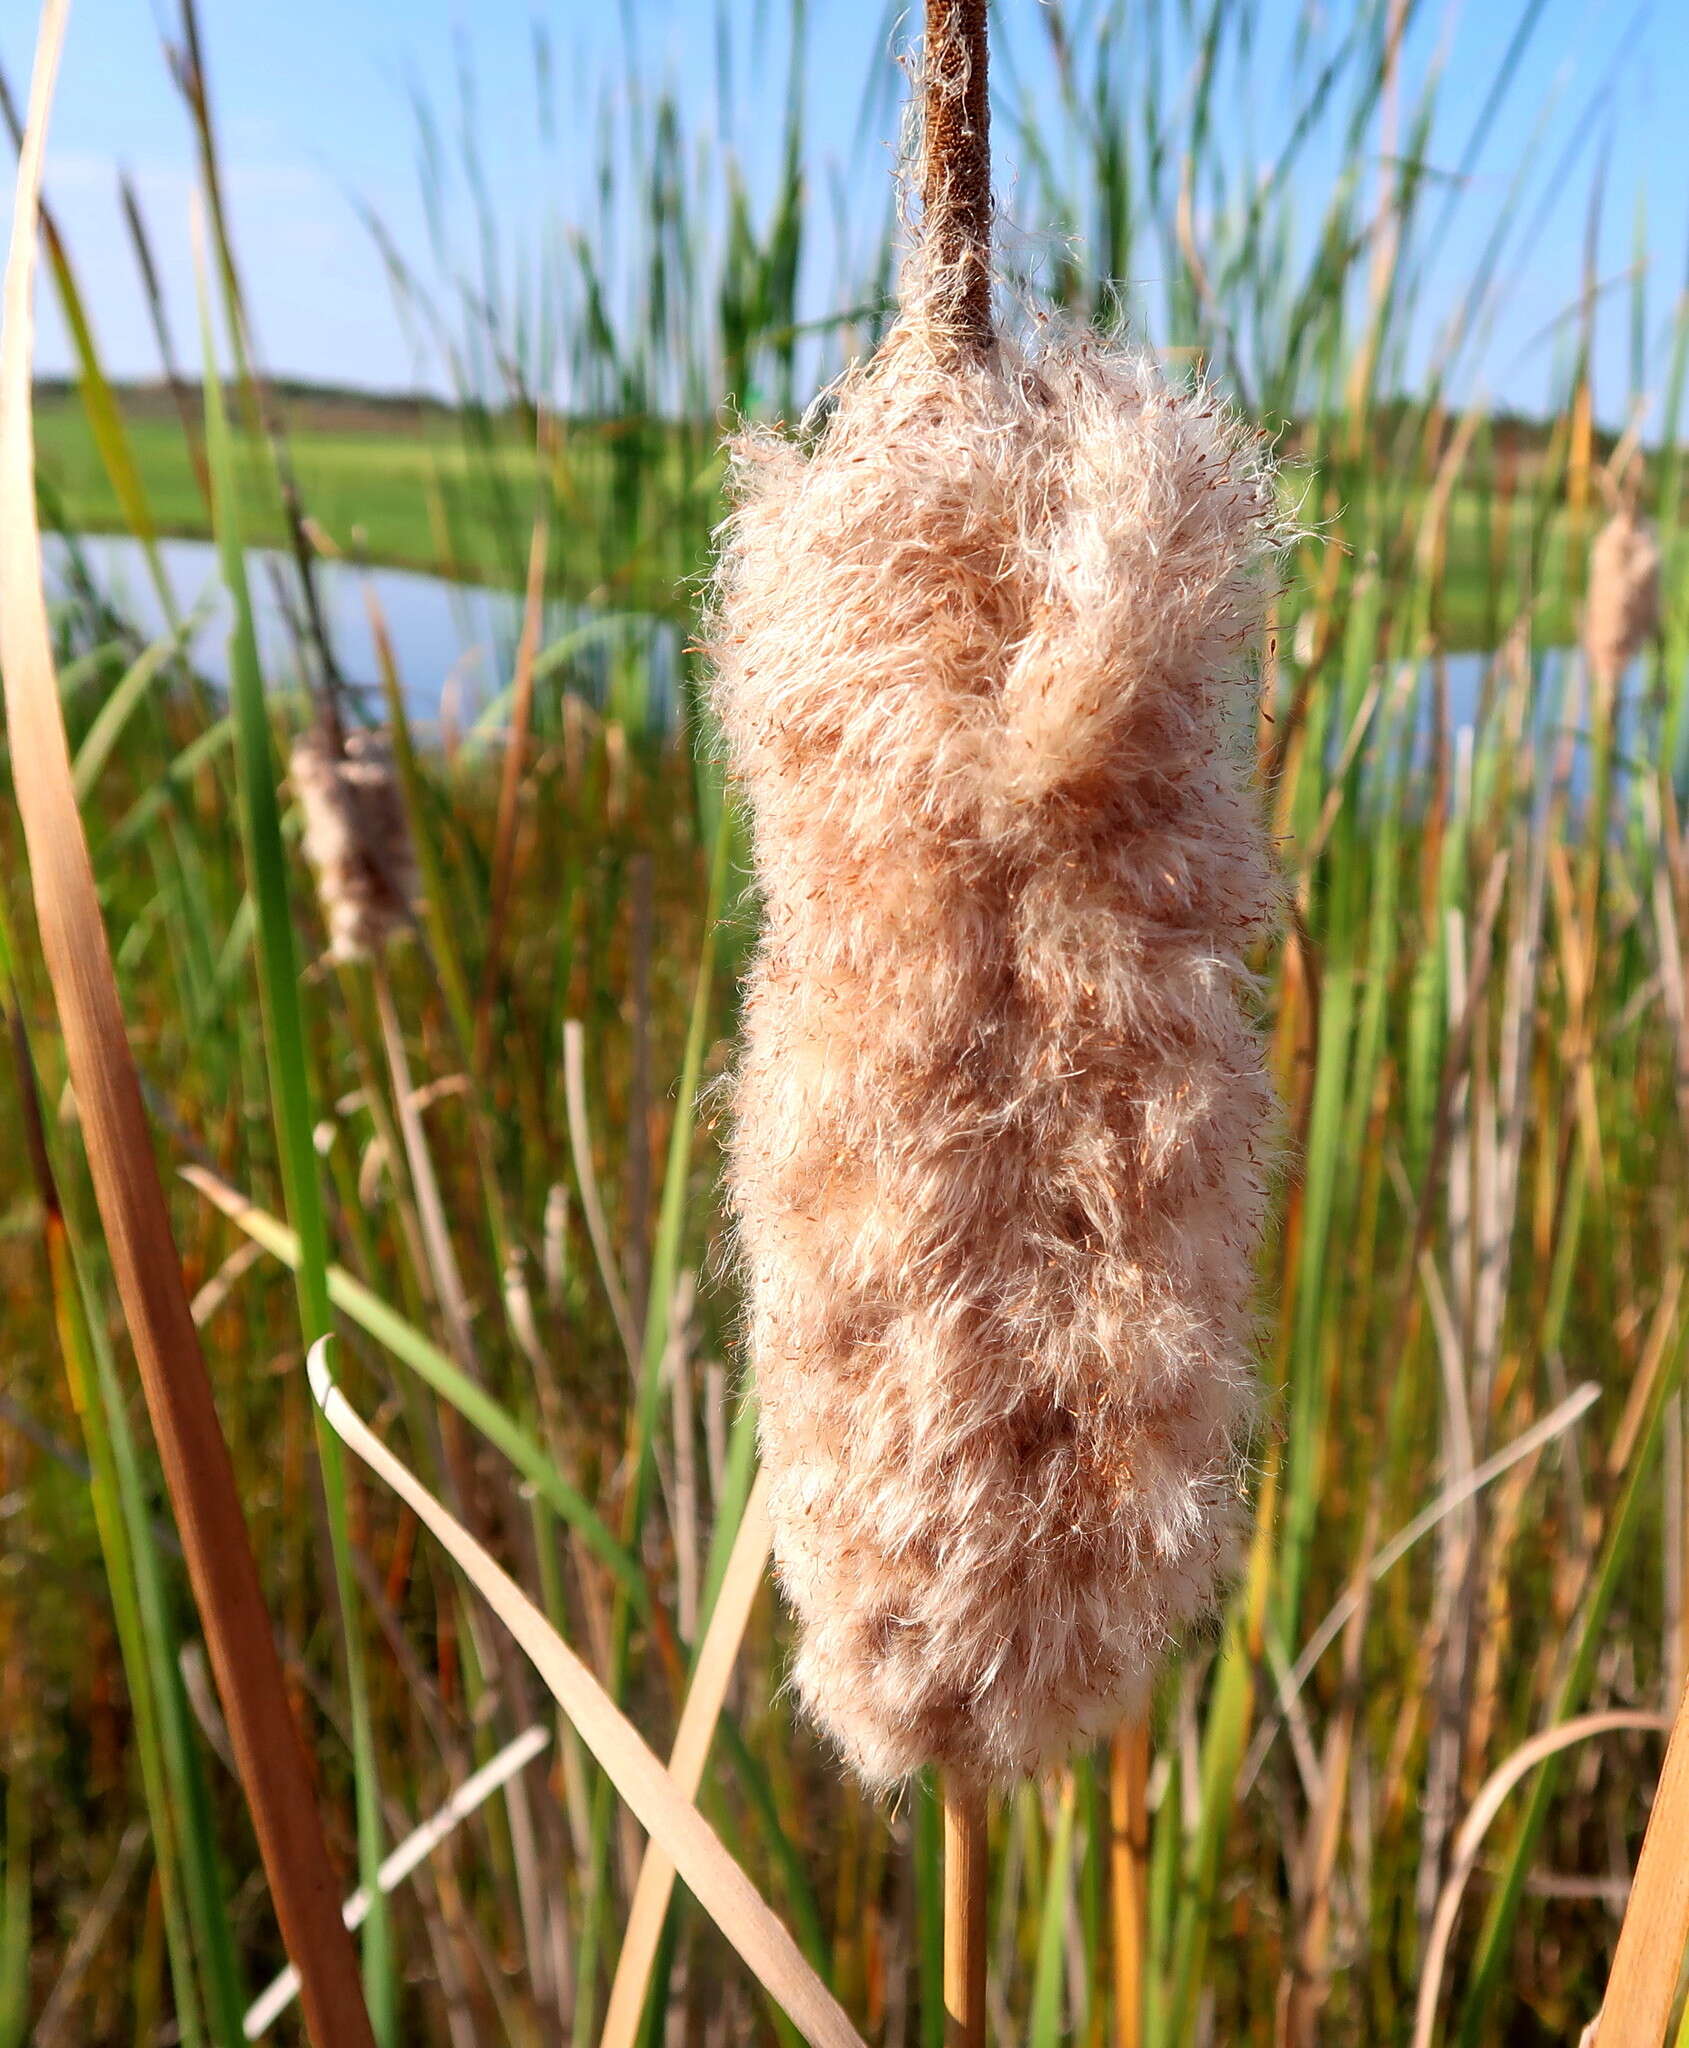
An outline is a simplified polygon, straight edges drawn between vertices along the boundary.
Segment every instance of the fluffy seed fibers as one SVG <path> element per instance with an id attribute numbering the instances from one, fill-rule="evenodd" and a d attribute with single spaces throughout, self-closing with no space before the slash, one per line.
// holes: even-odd
<path id="1" fill-rule="evenodd" d="M 343 751 L 320 726 L 312 726 L 295 741 L 289 760 L 289 777 L 303 812 L 303 849 L 315 875 L 333 957 L 348 960 L 371 957 L 410 928 L 416 885 L 414 855 L 402 796 L 384 735 L 364 729 L 347 734 Z"/>
<path id="2" fill-rule="evenodd" d="M 1271 485 L 1258 450 L 1207 396 L 1174 393 L 1149 357 L 1056 332 L 1031 356 L 1000 343 L 985 361 L 939 362 L 917 315 L 841 388 L 836 413 L 811 448 L 763 435 L 738 445 L 739 504 L 725 531 L 714 622 L 715 701 L 751 810 L 765 924 L 749 983 L 729 1166 L 781 1581 L 802 1622 L 795 1678 L 808 1707 L 865 1781 L 885 1786 L 931 1761 L 980 1782 L 1034 1773 L 1136 1709 L 1174 1638 L 1210 1608 L 1234 1560 L 1255 1402 L 1253 1280 L 1274 1114 L 1242 956 L 1276 911 L 1277 890 L 1239 732 L 1273 529 Z"/>

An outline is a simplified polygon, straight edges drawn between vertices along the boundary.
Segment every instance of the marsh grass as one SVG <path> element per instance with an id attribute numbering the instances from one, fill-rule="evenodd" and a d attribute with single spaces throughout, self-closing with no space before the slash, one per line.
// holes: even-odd
<path id="1" fill-rule="evenodd" d="M 1145 1964 L 1134 1980 L 1111 1967 L 1109 1758 L 1085 1757 L 1061 1785 L 1025 1787 L 995 1819 L 989 2005 L 997 2039 L 1131 2039 L 1111 2008 L 1119 1980 L 1150 2044 L 1408 2040 L 1433 1932 L 1448 1923 L 1432 2037 L 1569 2039 L 1594 2014 L 1686 1647 L 1684 1286 L 1689 1257 L 1689 860 L 1682 839 L 1688 620 L 1678 440 L 1689 331 L 1566 278 L 1560 372 L 1539 433 L 1491 415 L 1468 374 L 1549 179 L 1595 174 L 1575 137 L 1580 108 L 1546 108 L 1503 190 L 1468 171 L 1541 21 L 1527 5 L 1471 128 L 1452 128 L 1425 84 L 1396 75 L 1385 4 L 1298 50 L 1263 149 L 1268 175 L 1227 139 L 1258 11 L 1051 6 L 1005 40 L 996 133 L 1034 223 L 1028 289 L 1196 351 L 1285 444 L 1308 537 L 1268 650 L 1258 747 L 1294 905 L 1290 937 L 1261 963 L 1287 1164 L 1262 1300 L 1273 1422 L 1261 1444 L 1249 1565 L 1223 1627 L 1192 1650 L 1156 1703 L 1144 1865 Z M 295 844 L 296 820 L 264 814 L 321 656 L 263 675 L 249 651 L 228 704 L 196 685 L 167 639 L 150 650 L 90 580 L 53 617 L 63 704 L 124 1010 L 290 1688 L 351 1890 L 363 1862 L 547 1714 L 477 1601 L 415 1521 L 325 1458 L 302 1370 L 306 1338 L 332 1320 L 352 1404 L 481 1537 L 666 1755 L 755 1476 L 754 1419 L 737 1378 L 709 1084 L 724 1069 L 747 923 L 738 828 L 696 706 L 662 717 L 649 673 L 540 647 L 519 757 L 507 728 L 425 745 L 406 724 L 404 684 L 378 675 L 424 886 L 419 936 L 388 964 L 334 966 Z M 363 455 L 289 432 L 285 403 L 265 430 L 213 240 L 211 303 L 224 336 L 227 442 L 166 419 L 124 420 L 84 316 L 81 420 L 50 420 L 80 518 L 98 492 L 144 546 L 202 507 L 195 445 L 221 475 L 229 578 L 238 538 L 283 537 L 277 418 L 306 519 L 354 559 L 387 519 L 428 536 L 426 557 L 521 587 L 541 504 L 582 593 L 684 612 L 717 510 L 716 407 L 727 393 L 794 417 L 811 388 L 876 333 L 889 270 L 878 220 L 806 272 L 824 200 L 808 178 L 798 101 L 758 191 L 645 79 L 582 122 L 607 194 L 535 249 L 513 249 L 420 108 L 429 246 L 399 249 L 370 221 L 380 262 L 458 402 L 407 450 L 402 479 L 330 480 Z M 282 1959 L 213 1709 L 194 1682 L 196 1635 L 95 1216 L 10 813 L 4 832 L 8 1011 L 28 1035 L 1 1086 L 0 2048 L 64 1985 L 73 1933 L 148 1822 L 147 1879 L 114 1890 L 101 1954 L 65 1989 L 76 2039 L 233 2047 L 240 2010 Z M 376 2010 L 394 2038 L 475 2046 L 598 2037 L 642 1843 L 566 1723 L 391 1899 L 391 1943 L 365 1947 Z M 766 1595 L 751 1607 L 700 1804 L 869 2041 L 940 2047 L 938 1807 L 929 1790 L 887 1813 L 841 1782 L 784 1697 L 787 1631 Z M 1665 561 L 1662 630 L 1615 698 L 1591 690 L 1575 642 L 1588 543 L 1600 519 L 1589 322 L 1629 315 L 1643 338 L 1626 401 L 1658 401 L 1645 485 Z M 791 2037 L 683 1893 L 670 1904 L 638 2038 L 692 2043 Z M 1452 209 L 1484 210 L 1471 275 L 1445 273 Z M 1487 1780 L 1523 1756 L 1470 1857 L 1461 1831 Z M 1487 649 L 1476 704 L 1456 701 L 1452 647 Z M 41 285 L 79 304 L 74 249 L 49 248 Z M 1446 312 L 1428 364 L 1407 339 L 1424 303 Z M 423 1187 L 431 1174 L 451 1247 L 444 1266 Z"/>

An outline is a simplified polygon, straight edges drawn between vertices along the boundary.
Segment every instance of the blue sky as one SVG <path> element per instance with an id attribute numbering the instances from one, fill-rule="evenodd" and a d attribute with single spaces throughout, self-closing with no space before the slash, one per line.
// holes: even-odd
<path id="1" fill-rule="evenodd" d="M 388 387 L 414 382 L 416 366 L 351 193 L 378 210 L 407 254 L 427 251 L 411 94 L 420 93 L 451 127 L 459 52 L 470 51 L 477 82 L 477 127 L 493 210 L 533 243 L 589 206 L 590 113 L 606 80 L 621 74 L 629 32 L 640 72 L 675 85 L 692 128 L 705 135 L 726 124 L 746 150 L 753 193 L 764 182 L 781 116 L 786 9 L 781 0 L 538 0 L 287 0 L 202 0 L 202 17 L 238 238 L 265 362 L 274 372 Z M 1425 343 L 1467 276 L 1540 119 L 1544 134 L 1530 200 L 1515 217 L 1507 288 L 1475 382 L 1506 403 L 1540 405 L 1549 393 L 1579 285 L 1595 166 L 1606 161 L 1598 274 L 1621 281 L 1645 238 L 1649 389 L 1664 380 L 1659 337 L 1683 284 L 1689 239 L 1689 7 L 1676 0 L 1540 0 L 1540 17 L 1507 102 L 1483 127 L 1471 191 L 1430 263 Z M 115 196 L 119 166 L 133 173 L 160 250 L 180 352 L 195 357 L 187 220 L 194 173 L 191 137 L 160 51 L 160 18 L 173 16 L 175 0 L 74 0 L 47 183 L 115 374 L 154 375 L 158 366 Z M 896 122 L 894 92 L 882 89 L 863 123 L 865 81 L 885 79 L 891 14 L 873 0 L 812 0 L 804 77 L 811 171 L 817 192 L 831 186 L 867 242 L 881 219 Z M 1407 50 L 1408 86 L 1441 60 L 1446 78 L 1432 162 L 1450 165 L 1483 115 L 1485 92 L 1525 0 L 1422 1 Z M 1234 79 L 1230 106 L 1271 155 L 1283 62 L 1300 23 L 1329 38 L 1349 16 L 1345 0 L 1259 0 L 1262 29 L 1248 76 Z M 1597 385 L 1600 411 L 1622 417 L 1631 378 L 1631 299 L 1622 281 L 1601 301 Z M 1026 90 L 1043 92 L 1041 0 L 1005 0 L 1003 37 L 1023 53 Z M 532 20 L 543 15 L 553 53 L 554 138 L 541 137 Z M 29 62 L 26 4 L 0 15 L 0 60 L 20 88 Z M 1033 232 L 1012 147 L 998 154 L 998 190 L 1018 228 Z M 1337 159 L 1312 154 L 1301 169 L 1307 211 L 1318 209 Z M 40 368 L 69 365 L 63 331 L 45 303 Z M 833 257 L 817 247 L 807 296 L 816 311 L 827 310 Z M 734 51 L 731 110 L 723 112 L 719 13 Z"/>

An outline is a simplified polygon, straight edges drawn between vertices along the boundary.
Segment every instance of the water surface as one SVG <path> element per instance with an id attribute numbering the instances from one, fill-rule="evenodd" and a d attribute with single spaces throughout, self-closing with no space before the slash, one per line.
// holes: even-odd
<path id="1" fill-rule="evenodd" d="M 380 707 L 379 673 L 367 597 L 372 592 L 384 617 L 408 708 L 417 721 L 431 724 L 443 715 L 462 728 L 498 705 L 510 682 L 521 619 L 520 595 L 410 571 L 321 563 L 319 596 L 336 661 L 349 682 L 369 692 L 371 709 Z M 549 601 L 544 608 L 540 646 L 550 652 L 548 668 L 602 703 L 637 694 L 637 711 L 662 725 L 672 719 L 680 698 L 682 635 L 678 625 L 644 615 Z M 178 612 L 206 614 L 190 642 L 192 663 L 213 683 L 226 684 L 232 608 L 221 582 L 215 548 L 208 541 L 171 539 L 159 544 L 163 567 Z M 297 625 L 298 583 L 290 562 L 273 550 L 249 551 L 249 581 L 264 673 L 273 688 L 298 687 L 304 675 Z M 77 544 L 93 583 L 115 609 L 149 638 L 164 633 L 165 611 L 139 543 L 128 537 L 85 536 Z M 50 593 L 66 594 L 70 547 L 61 536 L 48 535 L 45 543 Z"/>

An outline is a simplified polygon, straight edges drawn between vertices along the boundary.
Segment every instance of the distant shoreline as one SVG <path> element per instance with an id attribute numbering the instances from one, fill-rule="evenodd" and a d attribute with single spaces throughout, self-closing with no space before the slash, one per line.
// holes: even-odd
<path id="1" fill-rule="evenodd" d="M 531 408 L 510 400 L 492 404 L 467 404 L 426 391 L 343 385 L 289 378 L 269 378 L 266 389 L 281 408 L 287 425 L 295 431 L 389 431 L 404 425 L 449 427 L 470 418 L 519 430 L 531 423 Z M 203 387 L 198 379 L 183 379 L 176 387 L 161 379 L 111 380 L 110 388 L 127 420 L 180 422 L 183 400 L 195 420 L 203 414 Z M 1555 420 L 1499 407 L 1487 415 L 1490 431 L 1509 459 L 1529 458 L 1545 451 L 1555 429 Z M 564 416 L 576 430 L 609 433 L 637 426 L 689 427 L 694 432 L 718 432 L 720 421 L 682 416 L 576 413 Z M 1378 442 L 1387 443 L 1405 419 L 1421 419 L 1424 400 L 1410 395 L 1379 401 L 1372 410 Z M 74 376 L 38 376 L 33 387 L 38 408 L 80 407 L 79 386 Z M 1282 452 L 1296 452 L 1306 445 L 1306 430 L 1299 421 L 1265 421 L 1262 429 L 1274 435 Z M 1592 430 L 1592 455 L 1598 463 L 1611 457 L 1621 436 L 1597 424 Z M 225 386 L 231 406 L 239 412 L 241 387 L 232 379 Z M 1444 427 L 1445 442 L 1456 432 L 1459 414 L 1451 411 Z"/>

